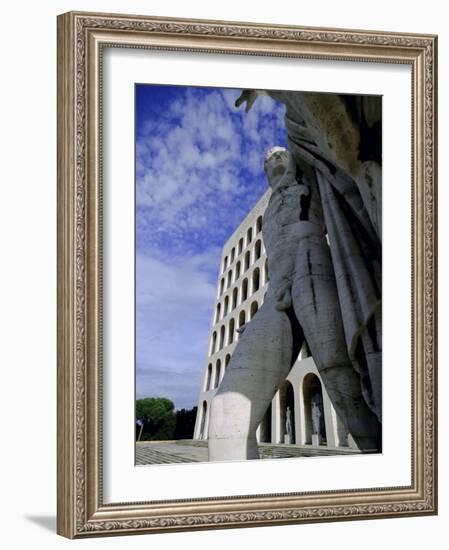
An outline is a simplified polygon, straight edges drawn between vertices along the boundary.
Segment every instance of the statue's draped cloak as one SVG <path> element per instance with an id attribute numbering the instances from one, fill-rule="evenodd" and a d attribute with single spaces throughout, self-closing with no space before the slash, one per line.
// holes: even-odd
<path id="1" fill-rule="evenodd" d="M 353 156 L 368 145 L 362 142 L 369 137 L 372 141 L 373 135 L 363 130 L 362 125 L 373 127 L 380 121 L 380 109 L 365 99 L 365 111 L 369 113 L 368 122 L 364 119 L 362 110 L 358 115 L 340 112 L 338 123 L 342 126 L 347 125 L 352 134 L 348 147 L 357 142 L 357 148 L 340 162 L 328 134 L 325 144 L 319 142 L 329 129 L 327 122 L 313 117 L 314 113 L 301 100 L 302 95 L 294 92 L 270 92 L 273 98 L 286 104 L 286 123 L 289 149 L 299 166 L 306 164 L 313 167 L 321 199 L 323 213 L 335 276 L 348 354 L 355 368 L 361 375 L 362 390 L 370 406 L 381 419 L 380 390 L 381 354 L 381 215 L 381 171 L 379 159 L 370 158 L 364 162 Z M 345 107 L 345 97 L 333 96 L 339 98 L 338 110 Z M 360 349 L 365 349 L 364 358 L 360 356 Z M 374 186 L 371 174 L 375 174 Z M 371 344 L 366 345 L 368 336 Z M 380 152 L 379 144 L 374 144 Z M 380 98 L 374 98 L 375 104 Z"/>

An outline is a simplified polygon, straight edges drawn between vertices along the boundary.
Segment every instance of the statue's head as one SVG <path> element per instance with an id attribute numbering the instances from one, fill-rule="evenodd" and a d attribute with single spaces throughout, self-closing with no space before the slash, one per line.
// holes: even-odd
<path id="1" fill-rule="evenodd" d="M 264 170 L 267 176 L 269 183 L 272 188 L 275 188 L 281 178 L 287 169 L 290 157 L 290 152 L 286 148 L 278 146 L 270 148 L 266 154 L 264 162 Z"/>

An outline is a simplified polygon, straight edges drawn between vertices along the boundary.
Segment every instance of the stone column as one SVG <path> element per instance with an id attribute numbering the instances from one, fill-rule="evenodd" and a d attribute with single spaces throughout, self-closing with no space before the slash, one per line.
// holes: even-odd
<path id="1" fill-rule="evenodd" d="M 260 442 L 260 435 L 261 427 L 260 424 L 256 430 L 256 439 L 259 444 Z"/>
<path id="2" fill-rule="evenodd" d="M 330 447 L 337 447 L 336 417 L 335 411 L 326 392 L 324 384 L 321 381 L 322 394 L 323 400 L 324 416 L 326 436 L 327 446 Z"/>
<path id="3" fill-rule="evenodd" d="M 281 425 L 280 402 L 280 396 L 278 391 L 272 401 L 272 443 L 281 443 L 282 436 Z"/>

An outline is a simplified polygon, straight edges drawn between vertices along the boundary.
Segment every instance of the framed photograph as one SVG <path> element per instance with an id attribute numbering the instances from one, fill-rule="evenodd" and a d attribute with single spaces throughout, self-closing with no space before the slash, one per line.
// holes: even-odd
<path id="1" fill-rule="evenodd" d="M 428 35 L 72 12 L 58 17 L 58 533 L 68 538 L 437 514 L 436 363 L 436 143 L 437 36 Z"/>

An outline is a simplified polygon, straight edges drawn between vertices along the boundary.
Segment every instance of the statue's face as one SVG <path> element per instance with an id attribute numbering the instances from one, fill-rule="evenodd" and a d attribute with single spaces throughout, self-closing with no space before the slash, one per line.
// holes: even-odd
<path id="1" fill-rule="evenodd" d="M 290 154 L 288 150 L 284 148 L 276 147 L 269 151 L 266 157 L 264 164 L 264 169 L 268 179 L 271 187 L 275 188 L 280 179 L 284 174 L 287 168 Z"/>

